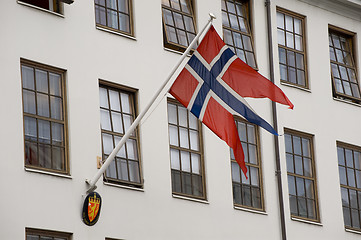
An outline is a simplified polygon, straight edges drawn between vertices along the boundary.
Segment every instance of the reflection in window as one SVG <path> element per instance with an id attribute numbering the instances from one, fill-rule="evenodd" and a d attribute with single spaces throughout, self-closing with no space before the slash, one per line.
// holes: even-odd
<path id="1" fill-rule="evenodd" d="M 330 30 L 329 33 L 329 47 L 330 53 L 331 69 L 333 84 L 334 96 L 358 101 L 361 100 L 359 83 L 358 82 L 356 70 L 355 63 L 352 52 L 352 37 L 347 35 L 343 34 Z"/>
<path id="2" fill-rule="evenodd" d="M 224 41 L 235 53 L 238 57 L 250 66 L 257 69 L 254 53 L 252 36 L 250 28 L 249 11 L 248 6 L 250 1 L 232 0 L 222 0 L 222 19 L 223 29 Z"/>
<path id="3" fill-rule="evenodd" d="M 70 240 L 72 235 L 71 233 L 66 233 L 53 231 L 43 230 L 36 229 L 26 228 L 26 240 Z"/>
<path id="4" fill-rule="evenodd" d="M 205 199 L 205 196 L 203 161 L 201 139 L 201 126 L 199 120 L 185 108 L 179 104 L 172 102 L 168 102 L 168 120 L 169 132 L 170 152 L 171 164 L 172 186 L 173 193 L 188 196 Z"/>
<path id="5" fill-rule="evenodd" d="M 192 41 L 196 35 L 196 31 L 191 3 L 191 0 L 162 0 L 163 31 L 164 35 L 164 43 L 165 47 L 172 48 L 176 50 L 181 50 L 186 48 Z"/>
<path id="6" fill-rule="evenodd" d="M 64 85 L 63 73 L 62 71 L 46 67 L 35 65 L 29 62 L 22 61 L 21 67 L 22 75 L 22 81 L 24 128 L 25 152 L 25 166 L 35 168 L 44 169 L 64 173 L 68 172 L 66 148 L 65 110 Z"/>
<path id="7" fill-rule="evenodd" d="M 315 221 L 319 221 L 316 190 L 315 175 L 312 145 L 312 136 L 307 135 L 285 130 L 285 141 L 286 153 L 287 169 L 289 192 L 289 196 L 291 215 L 293 216 Z"/>
<path id="8" fill-rule="evenodd" d="M 96 24 L 99 26 L 105 27 L 116 30 L 133 36 L 132 24 L 131 7 L 131 0 L 95 0 L 95 10 Z"/>
<path id="9" fill-rule="evenodd" d="M 339 174 L 340 178 L 341 192 L 344 221 L 344 223 L 346 228 L 357 230 L 361 230 L 360 220 L 361 218 L 360 212 L 361 210 L 361 148 L 359 147 L 351 146 L 346 144 L 338 143 L 337 151 L 338 155 Z"/>
<path id="10" fill-rule="evenodd" d="M 134 106 L 135 98 L 133 93 L 123 90 L 102 85 L 99 87 L 100 103 L 100 116 L 102 139 L 103 161 L 107 158 L 132 124 L 136 115 Z M 136 129 L 116 155 L 106 171 L 105 176 L 105 181 L 141 186 L 140 163 L 138 145 L 138 134 Z"/>
<path id="11" fill-rule="evenodd" d="M 277 12 L 277 21 L 278 41 L 279 61 L 281 82 L 282 81 L 303 87 L 308 87 L 306 69 L 305 58 L 304 37 L 304 17 L 297 15 L 278 9 Z"/>
<path id="12" fill-rule="evenodd" d="M 245 155 L 245 160 L 246 166 L 248 170 L 248 179 L 246 179 L 234 157 L 232 149 L 231 150 L 231 163 L 232 173 L 233 193 L 234 205 L 239 206 L 254 208 L 260 210 L 264 210 L 263 203 L 263 197 L 261 176 L 261 166 L 259 153 L 258 132 L 258 128 L 253 124 L 239 120 L 236 120 L 237 127 L 243 150 Z"/>

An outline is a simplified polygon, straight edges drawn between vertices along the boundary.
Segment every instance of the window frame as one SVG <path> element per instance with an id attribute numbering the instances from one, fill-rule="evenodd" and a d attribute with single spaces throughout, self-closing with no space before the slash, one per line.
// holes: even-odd
<path id="1" fill-rule="evenodd" d="M 119 29 L 119 23 L 120 25 L 119 18 L 118 16 L 117 18 L 118 22 L 118 30 L 117 28 L 113 28 L 106 25 L 101 24 L 97 22 L 96 7 L 97 5 L 102 6 L 94 2 L 97 0 L 93 0 L 94 8 L 94 10 L 95 24 L 97 28 L 104 29 L 113 32 L 120 33 L 118 34 L 123 34 L 130 37 L 135 37 L 134 25 L 134 21 L 133 16 L 134 18 L 133 9 L 133 0 L 124 0 L 128 2 L 128 8 L 129 13 L 125 15 L 129 15 L 129 25 L 130 31 L 128 32 L 124 31 Z M 118 15 L 120 13 L 121 13 L 118 8 L 118 1 L 116 1 L 117 7 L 117 17 Z M 108 8 L 106 2 L 104 7 L 106 12 Z M 107 13 L 105 13 L 106 18 L 106 22 L 108 22 Z"/>
<path id="2" fill-rule="evenodd" d="M 66 175 L 70 176 L 69 147 L 68 130 L 67 104 L 67 87 L 65 75 L 66 75 L 66 70 L 58 68 L 43 64 L 33 61 L 21 58 L 20 61 L 21 88 L 22 100 L 23 131 L 24 155 L 24 167 L 30 169 L 40 170 L 42 171 L 60 174 Z M 26 156 L 25 121 L 25 117 L 31 117 L 37 119 L 63 124 L 64 144 L 64 171 L 48 168 L 26 164 Z M 36 114 L 26 113 L 24 112 L 23 79 L 22 66 L 34 68 L 34 75 L 36 69 L 48 72 L 59 74 L 61 77 L 62 89 L 61 87 L 62 95 L 62 114 L 63 120 L 59 120 L 51 118 L 51 116 L 47 117 L 44 117 L 35 113 Z M 35 107 L 37 107 L 37 102 L 35 102 Z M 37 145 L 39 144 L 39 141 L 36 141 Z M 38 136 L 38 128 L 37 130 L 37 138 Z M 50 96 L 49 92 L 47 95 Z"/>
<path id="3" fill-rule="evenodd" d="M 332 84 L 332 89 L 333 97 L 354 102 L 360 105 L 361 101 L 361 97 L 360 78 L 358 72 L 357 61 L 358 60 L 354 57 L 357 56 L 357 52 L 355 48 L 355 39 L 357 34 L 353 32 L 328 24 L 328 36 L 329 38 L 331 33 L 335 34 L 340 37 L 341 36 L 345 38 L 350 48 L 351 61 L 353 65 L 351 67 L 345 64 L 330 59 L 330 72 Z M 347 68 L 351 68 L 353 69 L 355 73 L 358 90 L 359 90 L 360 98 L 342 93 L 338 92 L 336 89 L 336 84 L 333 73 L 332 72 L 332 68 L 331 64 L 335 64 L 338 66 L 343 66 Z M 330 44 L 328 44 L 330 50 Z M 352 88 L 351 91 L 353 91 Z"/>
<path id="4" fill-rule="evenodd" d="M 72 240 L 73 238 L 72 239 L 73 234 L 72 233 L 64 232 L 49 230 L 40 229 L 32 228 L 27 228 L 26 226 L 25 231 L 25 239 L 27 239 L 27 236 L 30 235 L 37 235 L 40 237 L 45 237 L 60 238 L 64 238 L 67 240 Z"/>
<path id="5" fill-rule="evenodd" d="M 310 89 L 309 82 L 308 70 L 307 57 L 307 46 L 306 41 L 307 37 L 306 32 L 306 16 L 291 11 L 277 6 L 276 9 L 276 19 L 279 12 L 285 15 L 301 21 L 302 30 L 301 33 L 302 35 L 297 34 L 294 30 L 294 24 L 293 25 L 293 32 L 292 30 L 293 38 L 297 35 L 302 37 L 302 51 L 294 48 L 287 47 L 286 38 L 287 38 L 285 33 L 285 45 L 280 45 L 278 37 L 278 30 L 281 29 L 286 33 L 291 31 L 286 30 L 285 21 L 284 22 L 284 29 L 278 27 L 278 23 L 276 23 L 277 35 L 278 57 L 279 61 L 278 62 L 279 66 L 280 80 L 281 83 L 288 84 L 304 89 Z M 285 59 L 286 63 L 281 63 L 280 60 L 279 49 L 283 49 L 287 51 L 293 52 L 295 54 L 299 54 L 303 56 L 303 69 L 297 67 L 296 56 L 295 57 L 295 66 L 291 67 L 295 69 L 296 83 L 291 82 L 289 79 L 289 72 L 288 70 L 290 66 L 288 62 L 288 57 L 286 52 L 285 54 L 286 58 Z M 298 84 L 298 80 L 297 71 L 299 69 L 304 71 L 304 79 L 305 85 Z M 281 65 L 286 66 L 287 72 L 287 80 L 283 80 L 281 77 L 281 71 L 280 69 Z M 293 22 L 294 23 L 294 19 Z"/>
<path id="6" fill-rule="evenodd" d="M 190 198 L 192 199 L 207 200 L 206 182 L 205 165 L 204 158 L 203 135 L 202 125 L 201 121 L 197 118 L 198 130 L 199 146 L 200 164 L 200 168 L 202 179 L 202 190 L 203 194 L 202 196 L 198 196 L 181 192 L 178 192 L 174 191 L 173 186 L 173 179 L 171 179 L 172 196 L 180 196 Z M 169 125 L 170 127 L 168 111 L 167 109 L 167 125 L 168 131 L 169 153 L 170 166 L 171 174 L 171 178 L 173 178 L 172 173 L 173 170 L 171 164 L 171 148 L 175 149 L 179 151 L 185 151 L 189 153 L 196 152 L 196 150 L 186 149 L 179 146 L 177 146 L 171 145 L 170 140 Z M 187 122 L 189 122 L 189 118 L 188 115 L 192 113 L 180 103 L 180 102 L 173 98 L 168 98 L 167 101 L 167 108 L 169 103 L 175 105 L 180 106 L 186 109 L 188 114 L 187 117 Z M 181 170 L 177 170 L 175 171 L 183 172 L 185 172 Z M 177 112 L 177 120 L 178 118 L 178 110 Z M 176 127 L 179 127 L 178 123 L 177 123 Z M 179 139 L 179 134 L 178 137 L 178 142 L 180 142 Z M 181 165 L 181 161 L 179 158 L 180 162 L 180 167 Z M 186 128 L 189 130 L 189 126 Z M 192 175 L 194 173 L 190 173 L 192 177 Z M 192 185 L 192 189 L 193 191 L 193 187 Z M 174 124 L 171 125 L 175 126 Z"/>
<path id="7" fill-rule="evenodd" d="M 223 25 L 223 12 L 229 13 L 228 10 L 228 6 L 227 8 L 227 12 L 222 9 L 221 8 L 222 16 L 222 26 L 223 40 L 225 40 L 225 36 L 224 31 L 225 29 L 231 32 L 231 33 L 235 32 L 240 34 L 241 36 L 245 35 L 249 37 L 250 39 L 252 51 L 251 53 L 253 54 L 255 66 L 254 67 L 250 65 L 253 69 L 258 70 L 258 66 L 257 61 L 255 48 L 254 39 L 253 34 L 254 36 L 252 25 L 252 15 L 251 17 L 252 8 L 251 4 L 252 0 L 230 0 L 234 3 L 239 2 L 246 6 L 244 7 L 246 8 L 244 12 L 245 16 L 244 17 L 246 21 L 247 25 L 246 27 L 248 31 L 248 33 L 241 30 L 234 29 L 234 28 Z M 244 45 L 243 48 L 238 48 L 236 49 L 240 49 L 244 52 L 251 52 L 249 51 L 244 49 Z M 225 44 L 231 48 L 236 48 L 236 46 L 234 45 L 228 45 L 227 43 Z M 248 63 L 246 55 L 245 54 L 245 59 L 246 59 L 245 63 L 248 64 Z M 232 35 L 232 40 L 234 44 L 234 42 L 233 33 Z M 228 0 L 221 0 L 222 2 Z M 229 21 L 229 16 L 227 13 L 227 15 Z M 237 21 L 239 25 L 239 21 L 237 20 Z M 235 53 L 236 55 L 237 57 L 237 53 Z M 243 44 L 243 39 L 242 42 Z"/>
<path id="8" fill-rule="evenodd" d="M 310 177 L 302 175 L 296 173 L 289 173 L 287 165 L 287 177 L 288 199 L 290 208 L 289 209 L 291 218 L 303 220 L 317 223 L 321 222 L 320 216 L 319 201 L 317 181 L 316 165 L 314 149 L 314 135 L 287 128 L 284 128 L 284 135 L 288 134 L 292 136 L 292 138 L 295 136 L 301 138 L 301 143 L 300 147 L 302 152 L 302 138 L 307 139 L 309 142 L 310 147 L 309 152 L 310 150 L 310 156 L 312 171 L 312 176 Z M 315 213 L 316 217 L 314 219 L 312 218 L 304 217 L 297 215 L 292 214 L 291 209 L 289 183 L 288 177 L 290 176 L 294 177 L 296 182 L 297 177 L 305 180 L 309 180 L 313 181 L 314 199 L 310 199 L 315 201 Z M 294 151 L 294 145 L 292 140 L 292 153 L 290 153 L 293 157 L 296 155 Z M 297 198 L 300 197 L 297 193 L 297 183 L 295 182 L 295 185 L 296 195 L 292 195 Z M 287 164 L 287 156 L 286 158 L 287 153 L 286 140 L 285 141 L 285 148 L 286 166 Z M 306 186 L 305 189 L 305 197 L 306 201 L 311 198 L 306 197 Z M 302 159 L 306 156 L 301 154 Z M 293 163 L 296 161 L 293 159 Z M 303 165 L 301 169 L 304 169 Z M 308 206 L 306 211 L 308 212 Z M 295 164 L 293 167 L 295 168 Z M 298 205 L 297 207 L 298 210 Z M 297 203 L 298 204 L 298 200 Z"/>
<path id="9" fill-rule="evenodd" d="M 24 5 L 38 9 L 44 11 L 58 15 L 63 16 L 64 14 L 64 3 L 59 0 L 53 0 L 53 6 L 56 6 L 57 9 L 50 10 L 50 6 L 49 9 L 38 6 L 31 3 L 26 2 L 26 0 L 17 0 L 17 2 L 23 5 Z"/>
<path id="10" fill-rule="evenodd" d="M 165 5 L 161 2 L 162 25 L 163 33 L 163 42 L 164 48 L 173 50 L 181 52 L 185 51 L 189 45 L 185 46 L 182 45 L 177 43 L 171 42 L 168 37 L 168 32 L 166 29 L 166 24 L 165 17 L 163 13 L 163 8 L 172 12 L 175 12 L 183 16 L 187 16 L 191 18 L 192 18 L 193 22 L 194 32 L 195 30 L 195 36 L 197 35 L 198 31 L 196 22 L 197 23 L 194 9 L 195 3 L 194 5 L 194 0 L 186 0 L 188 4 L 188 8 L 190 9 L 190 13 L 188 14 L 182 11 Z M 178 39 L 178 34 L 177 37 Z M 189 44 L 191 43 L 190 41 Z"/>
<path id="11" fill-rule="evenodd" d="M 358 199 L 359 200 L 356 199 L 358 207 L 357 209 L 359 213 L 359 220 L 360 228 L 358 228 L 352 227 L 352 217 L 350 212 L 350 220 L 351 226 L 346 226 L 344 212 L 343 213 L 342 215 L 344 220 L 344 225 L 345 229 L 353 230 L 359 232 L 361 229 L 361 218 L 360 220 L 361 214 L 361 202 L 360 198 L 361 194 L 361 187 L 358 187 L 356 173 L 355 176 L 355 187 L 350 186 L 348 183 L 348 173 L 347 169 L 351 169 L 357 172 L 357 168 L 355 166 L 355 162 L 353 162 L 353 167 L 351 168 L 347 166 L 345 155 L 344 155 L 343 158 L 345 162 L 345 165 L 340 165 L 339 160 L 338 152 L 338 148 L 342 148 L 344 153 L 345 154 L 345 150 L 349 150 L 353 152 L 355 151 L 358 152 L 361 156 L 361 146 L 358 146 L 346 143 L 340 141 L 336 141 L 337 153 L 337 160 L 339 175 L 340 173 L 339 167 L 344 167 L 345 169 L 345 173 L 346 181 L 347 185 L 341 183 L 341 179 L 339 178 L 340 182 L 340 186 L 341 204 L 342 211 L 344 211 L 344 208 L 342 201 L 342 188 L 346 188 L 344 189 L 356 191 L 356 195 Z M 349 207 L 347 207 L 349 211 L 356 208 L 352 207 L 350 202 Z M 348 197 L 349 201 L 350 201 L 350 194 L 348 190 Z M 354 153 L 353 156 L 353 161 L 355 161 L 354 157 Z"/>
<path id="12" fill-rule="evenodd" d="M 232 187 L 233 202 L 235 207 L 245 208 L 257 211 L 265 212 L 265 204 L 263 184 L 262 162 L 261 156 L 260 135 L 259 125 L 253 124 L 242 118 L 238 116 L 234 116 L 236 122 L 238 133 L 238 135 L 240 131 L 238 128 L 238 122 L 246 124 L 247 132 L 244 134 L 247 134 L 247 140 L 246 144 L 254 144 L 248 142 L 248 125 L 250 125 L 254 127 L 255 138 L 255 142 L 257 155 L 257 160 L 258 164 L 257 165 L 247 162 L 245 162 L 246 165 L 249 171 L 249 166 L 251 166 L 258 169 L 259 184 L 260 192 L 260 200 L 261 208 L 259 208 L 252 206 L 241 204 L 236 204 L 234 198 L 235 198 L 233 190 L 234 183 L 233 178 L 232 171 L 232 167 L 231 165 Z M 239 167 L 241 179 L 240 185 L 245 185 L 252 186 L 251 183 L 248 184 L 242 183 L 242 177 L 244 177 L 245 176 L 241 176 L 243 173 Z M 231 164 L 234 163 L 238 164 L 231 156 Z M 241 140 L 240 136 L 241 144 L 245 142 Z M 248 149 L 247 148 L 247 153 L 249 153 Z M 250 200 L 253 202 L 253 199 Z M 244 148 L 243 145 L 242 148 Z M 249 180 L 250 181 L 250 177 Z"/>
<path id="13" fill-rule="evenodd" d="M 135 136 L 130 136 L 129 140 L 130 139 L 135 139 L 137 143 L 137 147 L 136 148 L 138 156 L 138 160 L 137 160 L 139 168 L 139 177 L 140 183 L 135 182 L 112 178 L 106 177 L 106 170 L 103 175 L 103 182 L 120 185 L 121 186 L 128 186 L 142 189 L 144 185 L 142 166 L 141 148 L 140 143 L 139 127 L 135 127 L 137 128 L 133 131 Z M 137 89 L 122 85 L 111 82 L 105 80 L 99 79 L 99 90 L 101 86 L 102 87 L 111 90 L 117 91 L 118 93 L 123 92 L 127 93 L 133 98 L 133 102 L 130 104 L 133 108 L 134 113 L 133 114 L 133 123 L 138 115 L 138 91 Z M 112 136 L 112 140 L 114 136 L 120 137 L 124 136 L 125 132 L 123 134 L 107 130 L 103 130 L 100 123 L 99 127 L 100 127 L 102 157 L 102 161 L 105 161 L 104 156 L 105 156 L 104 151 L 102 134 L 105 133 Z M 99 110 L 103 109 L 102 108 L 99 101 Z M 127 157 L 127 164 L 129 159 Z M 112 120 L 110 120 L 110 121 L 112 125 Z M 112 160 L 115 161 L 115 159 Z M 128 174 L 129 177 L 129 171 Z"/>

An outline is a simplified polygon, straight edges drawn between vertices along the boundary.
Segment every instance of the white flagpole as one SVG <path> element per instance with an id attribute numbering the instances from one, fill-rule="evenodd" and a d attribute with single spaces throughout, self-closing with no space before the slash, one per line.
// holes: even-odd
<path id="1" fill-rule="evenodd" d="M 128 130 L 124 135 L 108 157 L 105 161 L 102 166 L 94 176 L 91 180 L 87 179 L 86 178 L 86 182 L 89 186 L 88 193 L 96 188 L 96 184 L 99 179 L 114 159 L 115 156 L 124 144 L 129 138 L 132 133 L 138 125 L 144 116 L 152 106 L 159 96 L 161 92 L 163 92 L 166 87 L 170 88 L 171 84 L 168 84 L 174 73 L 175 73 L 179 66 L 187 56 L 202 34 L 204 32 L 209 29 L 213 21 L 216 17 L 210 12 L 210 18 L 207 23 L 204 27 L 196 36 L 190 44 L 177 63 L 165 81 L 159 89 L 151 100 L 144 109 L 137 117 L 132 124 Z M 167 89 L 167 93 L 168 91 L 170 89 Z"/>

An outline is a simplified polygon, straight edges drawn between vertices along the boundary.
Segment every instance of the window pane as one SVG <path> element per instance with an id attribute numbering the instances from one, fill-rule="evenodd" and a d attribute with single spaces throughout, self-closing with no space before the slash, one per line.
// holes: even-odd
<path id="1" fill-rule="evenodd" d="M 48 81 L 47 72 L 45 71 L 39 70 L 35 70 L 36 86 L 36 90 L 39 92 L 48 93 Z"/>
<path id="2" fill-rule="evenodd" d="M 50 94 L 53 95 L 61 97 L 62 96 L 61 81 L 61 76 L 58 74 L 49 73 L 49 78 Z"/>
<path id="3" fill-rule="evenodd" d="M 37 93 L 37 111 L 38 115 L 46 117 L 49 117 L 49 99 L 48 95 L 44 94 Z"/>
<path id="4" fill-rule="evenodd" d="M 190 154 L 187 152 L 181 151 L 181 163 L 182 171 L 189 172 L 191 171 L 190 166 Z"/>
<path id="5" fill-rule="evenodd" d="M 24 90 L 23 91 L 23 97 L 24 111 L 25 113 L 36 114 L 35 96 L 35 93 L 30 91 Z"/>
<path id="6" fill-rule="evenodd" d="M 22 72 L 23 88 L 32 89 L 30 90 L 35 90 L 34 81 L 34 72 L 33 68 L 25 66 L 22 66 Z"/>

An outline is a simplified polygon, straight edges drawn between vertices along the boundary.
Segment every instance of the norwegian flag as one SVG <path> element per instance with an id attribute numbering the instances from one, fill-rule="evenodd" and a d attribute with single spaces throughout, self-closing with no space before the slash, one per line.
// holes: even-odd
<path id="1" fill-rule="evenodd" d="M 244 154 L 232 113 L 238 113 L 250 122 L 258 125 L 273 134 L 278 135 L 271 125 L 269 124 L 259 116 L 255 112 L 246 101 L 243 97 L 262 98 L 268 98 L 276 102 L 287 105 L 292 109 L 293 105 L 282 90 L 245 63 L 235 55 L 231 49 L 224 43 L 212 25 L 209 30 L 192 56 L 171 87 L 170 92 L 176 99 L 186 107 L 210 129 L 233 149 L 234 155 L 237 162 L 246 176 L 247 170 L 244 160 Z"/>

